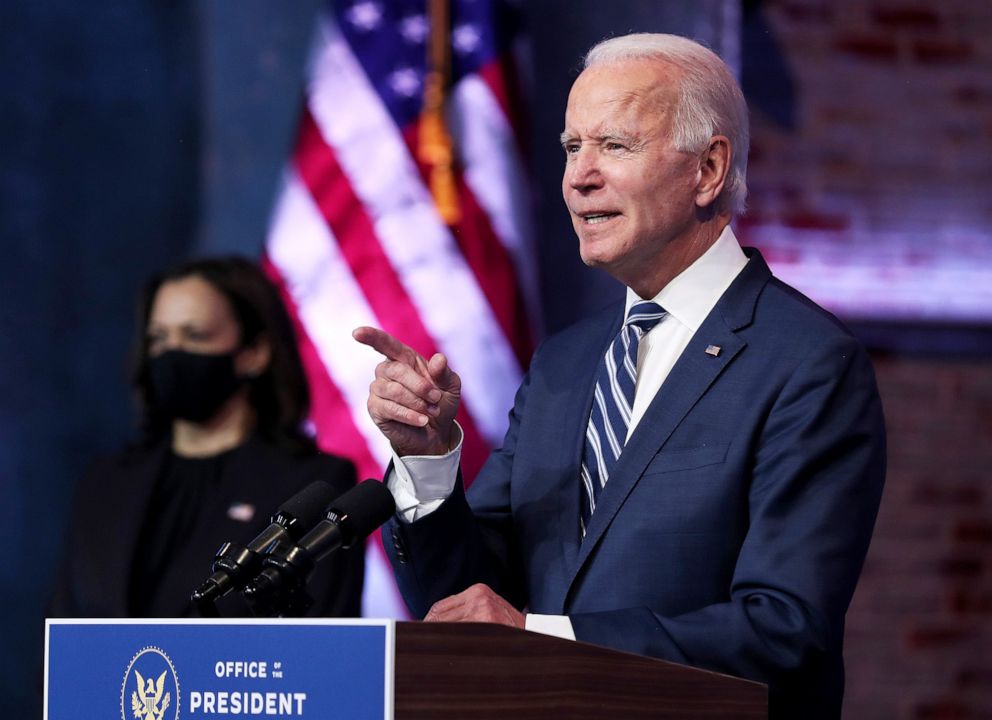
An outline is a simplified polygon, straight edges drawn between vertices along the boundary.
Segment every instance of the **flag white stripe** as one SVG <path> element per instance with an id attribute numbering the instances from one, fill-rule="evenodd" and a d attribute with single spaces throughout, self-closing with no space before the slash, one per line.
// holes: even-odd
<path id="1" fill-rule="evenodd" d="M 501 441 L 506 425 L 506 414 L 521 378 L 521 369 L 485 297 L 440 216 L 411 159 L 401 135 L 335 25 L 323 23 L 324 45 L 315 58 L 311 73 L 310 106 L 313 117 L 374 224 L 375 232 L 429 334 L 462 378 L 464 403 L 484 438 L 494 446 Z"/>
<path id="2" fill-rule="evenodd" d="M 365 555 L 366 563 L 362 603 L 362 616 L 369 618 L 404 618 L 408 616 L 396 585 L 392 568 L 382 552 L 370 539 L 366 544 Z"/>
<path id="3" fill-rule="evenodd" d="M 268 256 L 280 273 L 297 308 L 298 316 L 328 373 L 349 407 L 350 414 L 372 455 L 384 470 L 389 458 L 388 443 L 372 422 L 365 408 L 368 383 L 380 358 L 373 351 L 363 348 L 350 337 L 351 330 L 360 325 L 375 324 L 375 318 L 338 247 L 337 243 L 306 188 L 294 171 L 288 169 L 274 211 L 267 243 Z M 403 618 L 408 616 L 396 589 L 392 571 L 379 548 L 370 542 L 365 548 L 366 570 L 361 613 L 365 617 Z M 342 351 L 342 343 L 349 343 L 347 351 Z"/>
<path id="4" fill-rule="evenodd" d="M 530 319 L 539 318 L 538 283 L 532 213 L 532 194 L 529 180 L 513 129 L 487 84 L 478 75 L 470 75 L 459 81 L 452 94 L 452 107 L 448 117 L 450 130 L 464 168 L 464 180 L 488 216 L 498 238 L 510 254 Z M 493 178 L 501 178 L 501 182 L 493 182 Z"/>
<path id="5" fill-rule="evenodd" d="M 351 336 L 352 329 L 362 325 L 376 325 L 377 321 L 324 219 L 303 182 L 294 171 L 288 169 L 274 214 L 267 247 L 270 259 L 279 270 L 298 309 L 298 315 L 332 380 L 339 389 L 348 405 L 353 420 L 377 462 L 385 469 L 390 457 L 388 442 L 372 421 L 366 409 L 368 388 L 381 357 L 371 349 L 360 345 Z"/>

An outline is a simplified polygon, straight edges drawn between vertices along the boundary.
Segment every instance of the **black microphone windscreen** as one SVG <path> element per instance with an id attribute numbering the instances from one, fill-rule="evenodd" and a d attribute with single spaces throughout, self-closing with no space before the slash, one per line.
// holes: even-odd
<path id="1" fill-rule="evenodd" d="M 364 538 L 389 519 L 395 511 L 395 504 L 392 494 L 383 483 L 369 478 L 331 502 L 329 510 L 346 520 L 357 537 Z"/>
<path id="2" fill-rule="evenodd" d="M 322 517 L 326 509 L 335 496 L 335 491 L 329 484 L 323 481 L 318 480 L 313 482 L 281 505 L 277 512 L 294 518 L 307 530 L 314 526 Z"/>

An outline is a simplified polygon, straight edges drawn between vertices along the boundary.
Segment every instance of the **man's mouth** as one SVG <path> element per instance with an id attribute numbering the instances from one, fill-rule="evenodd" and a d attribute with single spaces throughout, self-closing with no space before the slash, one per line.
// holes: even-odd
<path id="1" fill-rule="evenodd" d="M 582 216 L 583 222 L 586 224 L 592 225 L 604 222 L 617 215 L 620 213 L 606 212 L 601 213 L 591 213 Z"/>

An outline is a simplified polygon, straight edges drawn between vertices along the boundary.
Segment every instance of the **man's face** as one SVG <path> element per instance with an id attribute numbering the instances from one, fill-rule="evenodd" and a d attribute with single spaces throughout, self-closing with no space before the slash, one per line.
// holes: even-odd
<path id="1" fill-rule="evenodd" d="M 574 83 L 569 97 L 562 142 L 567 157 L 562 183 L 563 195 L 579 240 L 582 260 L 589 266 L 600 267 L 639 293 L 641 288 L 653 287 L 651 278 L 661 276 L 677 259 L 678 249 L 671 244 L 690 235 L 695 211 L 695 188 L 700 178 L 698 156 L 675 150 L 671 138 L 672 119 L 677 99 L 677 68 L 661 61 L 638 59 L 587 68 Z"/>

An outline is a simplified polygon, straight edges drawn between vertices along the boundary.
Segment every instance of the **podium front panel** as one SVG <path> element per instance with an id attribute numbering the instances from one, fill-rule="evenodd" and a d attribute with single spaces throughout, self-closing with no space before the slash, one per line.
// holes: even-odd
<path id="1" fill-rule="evenodd" d="M 296 620 L 46 620 L 45 720 L 112 720 L 169 720 L 201 718 L 346 718 L 357 720 L 389 720 L 393 715 L 393 678 L 394 622 L 387 620 Z"/>

